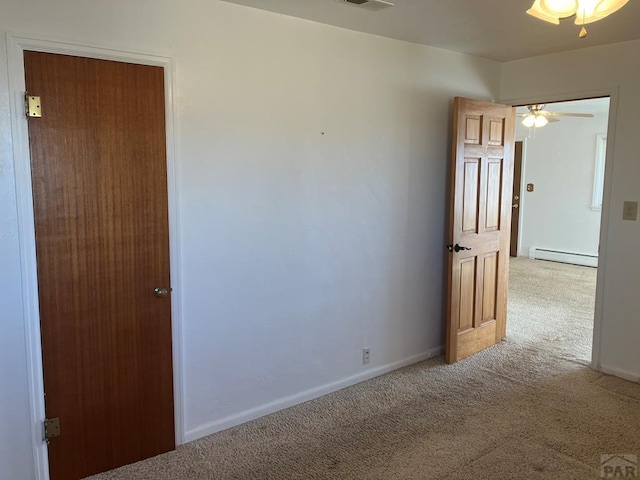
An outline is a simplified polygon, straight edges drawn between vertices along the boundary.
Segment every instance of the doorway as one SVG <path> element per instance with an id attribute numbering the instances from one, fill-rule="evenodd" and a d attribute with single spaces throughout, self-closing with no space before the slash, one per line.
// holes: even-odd
<path id="1" fill-rule="evenodd" d="M 172 450 L 175 445 L 171 351 L 171 325 L 164 105 L 164 76 L 162 68 L 48 53 L 24 52 L 25 81 L 30 101 L 48 106 L 43 112 L 31 112 L 29 127 L 46 414 L 45 432 L 49 443 L 48 453 L 51 479 L 59 480 L 80 478 Z"/>
<path id="2" fill-rule="evenodd" d="M 522 191 L 522 172 L 523 150 L 524 140 L 517 140 L 514 145 L 514 173 L 512 199 L 512 210 L 510 238 L 510 257 L 518 257 L 518 248 L 520 237 L 520 207 Z"/>
<path id="3" fill-rule="evenodd" d="M 609 113 L 609 97 L 576 101 L 547 103 L 539 109 L 553 114 L 548 117 L 549 123 L 539 128 L 522 126 L 522 120 L 532 112 L 528 107 L 518 107 L 517 137 L 521 146 L 522 177 L 518 186 L 514 185 L 512 219 L 512 246 L 511 278 L 509 296 L 511 321 L 527 321 L 526 311 L 533 312 L 555 307 L 547 313 L 550 323 L 539 327 L 538 337 L 547 341 L 551 339 L 547 333 L 554 330 L 556 339 L 564 338 L 564 344 L 574 351 L 566 354 L 584 362 L 590 362 L 593 339 L 594 311 L 606 150 L 606 143 Z M 566 294 L 555 297 L 553 287 L 545 293 L 535 283 L 554 286 Z M 562 329 L 564 319 L 572 318 L 575 311 L 581 311 L 580 320 L 567 320 L 567 331 Z M 529 302 L 529 308 L 522 308 L 521 302 Z"/>
<path id="4" fill-rule="evenodd" d="M 176 272 L 179 263 L 177 237 L 177 216 L 174 167 L 175 161 L 173 147 L 172 63 L 171 58 L 130 52 L 120 52 L 110 49 L 55 42 L 44 39 L 21 37 L 9 34 L 8 39 L 9 63 L 9 86 L 13 99 L 11 103 L 12 125 L 16 179 L 16 193 L 21 221 L 19 225 L 20 248 L 22 260 L 22 284 L 25 294 L 23 298 L 27 338 L 28 364 L 31 421 L 33 426 L 32 437 L 36 474 L 36 478 L 49 478 L 50 468 L 55 463 L 53 442 L 77 432 L 60 418 L 59 431 L 54 427 L 50 432 L 49 446 L 43 439 L 43 424 L 45 420 L 45 377 L 43 361 L 44 345 L 42 341 L 46 333 L 41 328 L 41 306 L 38 300 L 39 279 L 38 274 L 39 265 L 36 260 L 36 239 L 34 202 L 36 191 L 42 185 L 35 185 L 36 181 L 41 183 L 49 179 L 48 175 L 38 179 L 32 177 L 29 138 L 30 130 L 24 111 L 26 85 L 25 52 L 59 54 L 58 56 L 88 61 L 97 60 L 104 60 L 131 68 L 150 66 L 154 67 L 156 72 L 156 84 L 165 85 L 160 89 L 150 109 L 158 113 L 153 117 L 162 118 L 162 128 L 158 129 L 159 135 L 142 135 L 137 143 L 138 147 L 153 136 L 162 137 L 162 149 L 166 149 L 162 163 L 154 164 L 165 173 L 160 202 L 152 201 L 148 205 L 155 205 L 164 218 L 164 231 L 163 239 L 165 258 L 169 254 L 170 268 L 166 262 L 145 262 L 141 255 L 139 263 L 132 264 L 130 270 L 137 270 L 141 273 L 149 273 L 155 268 L 151 264 L 162 263 L 165 271 Z M 163 332 L 164 345 L 169 345 L 169 349 L 165 349 L 161 363 L 168 366 L 161 367 L 164 386 L 165 398 L 171 398 L 170 402 L 159 400 L 157 405 L 152 405 L 151 410 L 156 411 L 161 408 L 170 422 L 162 421 L 162 428 L 172 433 L 163 437 L 168 449 L 173 448 L 176 443 L 183 443 L 181 362 L 179 291 L 179 278 L 172 278 L 173 285 L 169 285 L 169 281 L 167 276 L 168 293 L 172 298 L 166 302 L 169 306 L 169 320 L 154 326 Z M 101 417 L 99 410 L 95 410 L 85 418 L 94 423 L 102 422 L 106 429 L 91 437 L 87 443 L 95 445 L 107 445 L 107 453 L 110 447 L 112 453 L 118 450 L 117 441 L 112 436 L 108 439 L 111 427 L 131 413 L 132 398 L 151 397 L 150 392 L 143 388 L 144 381 L 137 386 L 137 392 L 127 389 L 121 390 L 113 389 L 114 394 L 110 396 L 110 383 L 118 377 L 135 376 L 144 362 L 144 361 L 125 362 L 126 368 L 118 369 L 118 373 L 102 383 L 106 395 L 98 394 L 92 400 L 101 398 L 110 402 L 115 396 L 125 400 L 125 406 L 115 415 L 105 415 Z M 128 168 L 118 168 L 111 163 L 111 172 L 103 165 L 93 165 L 91 175 L 92 179 L 104 177 L 106 185 L 114 185 L 119 182 L 110 184 L 108 178 L 110 174 L 130 178 L 129 183 L 137 183 L 140 188 L 140 197 L 149 193 L 141 176 L 127 176 Z M 91 96 L 87 99 L 76 96 L 61 103 L 64 107 L 71 105 L 70 109 L 85 110 L 81 114 L 94 113 L 98 123 L 109 123 L 113 116 L 109 114 L 110 104 L 101 112 L 107 114 L 100 117 L 90 103 L 97 100 Z M 90 128 L 66 129 L 57 124 L 56 129 L 71 134 L 80 132 L 84 139 L 90 138 L 91 150 L 98 150 L 104 143 L 96 140 L 95 131 Z M 97 297 L 106 297 L 106 287 L 104 291 L 91 293 L 87 298 L 78 298 L 77 291 L 66 291 L 67 300 L 74 298 L 82 302 L 88 303 Z M 118 454 L 111 455 L 99 450 L 92 460 L 102 457 L 98 463 L 106 460 L 107 468 L 111 468 L 111 462 L 122 463 L 116 458 Z M 75 204 L 77 210 L 91 207 L 91 195 L 82 202 L 69 201 L 74 195 L 61 195 L 69 205 Z M 42 99 L 43 115 L 56 113 L 59 102 Z M 81 381 L 67 382 L 63 389 L 63 393 L 72 395 L 74 389 L 85 388 Z M 133 353 L 144 359 L 145 355 L 141 350 L 154 351 L 153 335 L 146 338 L 144 348 Z M 99 195 L 109 189 L 92 191 L 94 201 L 105 206 L 105 196 Z M 152 448 L 153 441 L 146 446 L 137 446 L 126 454 L 130 457 L 136 456 L 141 450 Z M 119 75 L 93 75 L 94 80 L 99 79 L 106 82 L 115 80 Z M 113 349 L 110 344 L 108 349 L 113 357 L 119 357 L 123 352 Z M 93 237 L 109 242 L 106 238 L 114 238 L 101 232 Z M 83 369 L 85 364 L 84 358 L 77 358 L 77 364 Z M 148 119 L 143 112 L 131 121 L 139 122 L 140 118 Z M 145 222 L 136 222 L 138 230 L 145 230 Z M 129 140 L 137 130 L 127 128 Z M 128 335 L 115 335 L 121 340 L 128 341 Z M 128 82 L 137 88 L 142 85 L 139 81 Z M 90 377 L 91 382 L 100 383 L 99 377 Z M 144 100 L 150 91 L 146 91 L 139 96 Z M 124 458 L 124 463 L 135 461 L 135 458 Z M 81 156 L 86 160 L 89 156 L 84 150 Z M 139 106 L 141 102 L 136 99 L 130 102 Z M 47 199 L 58 200 L 55 195 L 49 195 Z M 119 302 L 122 298 L 116 298 L 109 306 Z M 125 150 L 119 150 L 118 154 L 125 157 Z M 50 380 L 47 384 L 47 395 L 51 386 Z M 120 203 L 125 204 L 125 197 L 120 197 Z M 131 426 L 139 427 L 140 419 Z M 111 214 L 113 209 L 107 208 L 103 210 Z M 109 233 L 117 232 L 119 228 L 113 228 Z M 76 79 L 82 80 L 83 75 L 76 75 Z M 128 349 L 124 356 L 131 354 L 132 350 Z M 61 77 L 69 73 L 63 69 Z M 62 215 L 62 212 L 55 211 L 55 215 Z M 106 284 L 115 282 L 105 279 Z M 43 327 L 46 319 L 42 315 Z M 120 183 L 121 188 L 128 181 Z M 158 286 L 162 286 L 164 282 L 158 282 Z M 87 402 L 88 406 L 94 406 L 91 402 Z M 118 142 L 105 142 L 114 145 Z M 105 266 L 95 262 L 98 267 Z M 141 311 L 136 309 L 135 316 Z M 122 124 L 129 126 L 126 120 Z M 106 263 L 112 263 L 113 257 Z M 142 454 L 146 456 L 156 452 Z M 121 102 L 121 97 L 114 104 Z M 103 250 L 113 253 L 111 249 Z M 125 235 L 129 240 L 132 236 Z M 62 227 L 63 222 L 57 222 Z M 69 304 L 63 307 L 69 309 Z M 131 438 L 135 441 L 135 435 Z"/>

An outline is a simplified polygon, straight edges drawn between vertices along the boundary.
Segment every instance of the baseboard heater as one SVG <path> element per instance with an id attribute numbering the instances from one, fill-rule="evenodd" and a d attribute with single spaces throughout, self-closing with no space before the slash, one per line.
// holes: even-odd
<path id="1" fill-rule="evenodd" d="M 535 247 L 531 247 L 529 253 L 529 258 L 534 259 L 545 260 L 592 267 L 598 267 L 598 256 L 594 255 L 583 254 L 545 249 Z"/>

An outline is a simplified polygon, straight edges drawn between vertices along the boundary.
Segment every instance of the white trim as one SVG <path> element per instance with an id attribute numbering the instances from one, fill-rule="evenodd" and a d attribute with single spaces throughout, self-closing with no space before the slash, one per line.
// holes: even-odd
<path id="1" fill-rule="evenodd" d="M 23 100 L 25 81 L 23 55 L 25 50 L 53 53 L 158 66 L 164 69 L 165 82 L 167 165 L 169 217 L 170 263 L 172 282 L 172 329 L 176 444 L 184 444 L 183 380 L 182 323 L 178 205 L 178 171 L 175 153 L 174 124 L 174 63 L 170 57 L 104 48 L 23 36 L 7 33 L 7 47 L 13 152 L 18 212 L 18 225 L 27 356 L 32 438 L 36 478 L 42 480 L 49 479 L 47 448 L 42 439 L 42 423 L 45 417 L 43 373 L 41 351 L 34 222 L 27 120 L 24 115 Z"/>
<path id="2" fill-rule="evenodd" d="M 444 354 L 444 345 L 443 345 L 414 356 L 395 362 L 368 370 L 341 380 L 316 387 L 239 413 L 220 420 L 202 425 L 186 432 L 185 437 L 186 443 L 261 417 L 334 392 L 407 366 Z"/>
<path id="3" fill-rule="evenodd" d="M 570 252 L 559 251 L 548 249 L 544 249 L 537 247 L 531 247 L 529 253 L 529 258 L 532 259 L 545 260 L 571 264 L 598 268 L 598 257 L 594 255 L 583 254 Z"/>
<path id="4" fill-rule="evenodd" d="M 607 240 L 611 215 L 612 175 L 614 166 L 615 152 L 614 148 L 615 144 L 616 126 L 619 97 L 619 87 L 610 90 L 609 116 L 607 130 L 607 146 L 605 160 L 605 170 L 603 186 L 603 199 L 601 215 L 601 225 L 598 251 L 599 257 L 599 266 L 597 276 L 593 346 L 592 365 L 596 370 L 601 368 L 600 360 L 601 342 L 604 319 L 603 312 L 603 304 L 605 295 L 606 277 Z"/>
<path id="5" fill-rule="evenodd" d="M 619 97 L 619 87 L 615 86 L 607 88 L 578 92 L 571 92 L 556 94 L 550 94 L 544 97 L 540 96 L 506 99 L 501 99 L 500 103 L 512 105 L 526 105 L 542 103 L 552 103 L 580 99 L 584 99 L 608 96 L 610 98 L 607 134 L 608 138 L 605 165 L 605 171 L 599 249 L 599 262 L 597 275 L 594 317 L 594 326 L 591 364 L 594 369 L 601 370 L 600 357 L 601 343 L 603 324 L 603 303 L 605 295 L 606 276 L 607 239 L 609 229 L 611 188 L 611 182 L 614 160 L 614 149 L 617 112 Z"/>
<path id="6" fill-rule="evenodd" d="M 604 186 L 604 179 L 607 139 L 607 134 L 598 134 L 596 137 L 596 145 L 594 169 L 593 191 L 591 209 L 598 212 L 602 210 L 602 201 Z"/>
<path id="7" fill-rule="evenodd" d="M 635 373 L 605 365 L 600 365 L 599 371 L 606 374 L 615 376 L 636 383 L 640 383 L 640 373 Z"/>

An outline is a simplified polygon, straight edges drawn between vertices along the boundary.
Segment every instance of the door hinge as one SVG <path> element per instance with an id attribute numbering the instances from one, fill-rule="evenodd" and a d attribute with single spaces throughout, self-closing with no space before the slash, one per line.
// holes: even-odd
<path id="1" fill-rule="evenodd" d="M 27 93 L 25 95 L 25 106 L 26 114 L 27 118 L 38 118 L 42 117 L 41 100 L 39 96 L 31 95 Z"/>
<path id="2" fill-rule="evenodd" d="M 48 442 L 52 438 L 60 436 L 60 422 L 59 418 L 53 418 L 51 419 L 46 419 L 44 422 L 44 440 Z"/>

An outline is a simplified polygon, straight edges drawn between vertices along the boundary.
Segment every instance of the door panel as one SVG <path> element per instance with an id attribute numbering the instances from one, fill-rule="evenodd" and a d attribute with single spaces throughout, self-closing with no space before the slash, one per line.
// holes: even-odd
<path id="1" fill-rule="evenodd" d="M 465 159 L 464 182 L 463 224 L 463 231 L 476 233 L 478 229 L 479 199 L 479 167 L 480 159 Z"/>
<path id="2" fill-rule="evenodd" d="M 483 324 L 491 320 L 495 320 L 496 316 L 497 279 L 498 255 L 494 253 L 489 254 L 485 255 L 483 271 L 483 299 L 482 318 Z"/>
<path id="3" fill-rule="evenodd" d="M 450 233 L 449 278 L 449 292 L 447 334 L 447 362 L 455 362 L 498 342 L 506 335 L 507 270 L 513 172 L 513 147 L 516 115 L 511 107 L 461 98 L 455 98 Z"/>
<path id="4" fill-rule="evenodd" d="M 503 146 L 505 122 L 503 118 L 493 118 L 488 120 L 490 125 L 488 144 L 495 146 Z"/>
<path id="5" fill-rule="evenodd" d="M 77 479 L 174 449 L 173 385 L 170 298 L 155 298 L 153 292 L 155 286 L 170 288 L 165 132 L 164 77 L 163 68 L 52 54 L 25 52 L 25 76 L 28 93 L 42 97 L 42 118 L 29 118 L 29 126 L 46 410 L 47 418 L 60 418 L 60 436 L 51 439 L 48 449 L 51 480 Z"/>
<path id="6" fill-rule="evenodd" d="M 475 310 L 476 275 L 476 258 L 468 258 L 461 261 L 460 268 L 460 284 L 459 288 L 460 296 L 459 323 L 458 331 L 463 332 L 473 328 L 474 322 Z"/>
<path id="7" fill-rule="evenodd" d="M 482 120 L 482 116 L 468 115 L 465 119 L 466 124 L 464 133 L 465 143 L 470 144 L 476 145 L 480 144 L 481 138 Z"/>
<path id="8" fill-rule="evenodd" d="M 485 227 L 485 231 L 495 231 L 499 229 L 500 221 L 501 187 L 502 181 L 502 161 L 499 159 L 489 159 L 487 163 L 488 170 L 486 204 Z"/>

